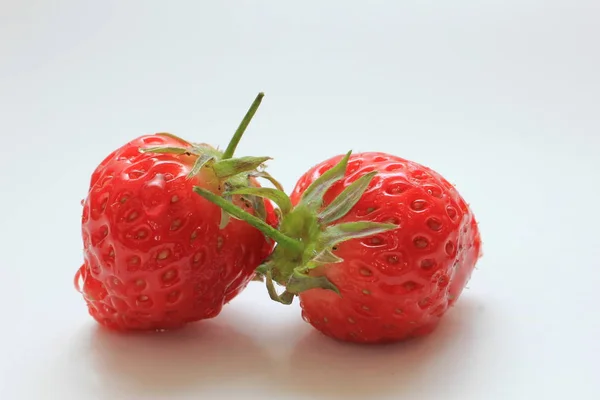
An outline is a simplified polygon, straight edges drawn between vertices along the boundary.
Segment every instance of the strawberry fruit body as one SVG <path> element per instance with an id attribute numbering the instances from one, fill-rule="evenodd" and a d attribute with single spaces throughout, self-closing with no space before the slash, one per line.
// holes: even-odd
<path id="1" fill-rule="evenodd" d="M 468 205 L 453 186 L 436 172 L 419 164 L 380 151 L 332 157 L 311 168 L 298 181 L 289 199 L 280 193 L 263 193 L 281 206 L 283 218 L 279 229 L 274 231 L 252 218 L 244 218 L 278 242 L 274 252 L 259 269 L 266 279 L 271 299 L 289 305 L 298 295 L 304 319 L 325 335 L 344 341 L 366 343 L 392 342 L 425 335 L 432 332 L 446 312 L 459 298 L 480 256 L 481 241 L 477 223 Z M 242 219 L 246 214 L 203 191 L 198 192 Z M 274 282 L 286 288 L 281 295 L 275 291 Z"/>
<path id="2" fill-rule="evenodd" d="M 339 289 L 341 296 L 331 291 L 320 289 L 301 292 L 299 296 L 304 319 L 326 335 L 347 341 L 376 342 L 394 341 L 431 332 L 445 313 L 457 300 L 471 275 L 480 254 L 480 237 L 475 219 L 467 204 L 454 187 L 439 174 L 419 164 L 388 154 L 373 152 L 353 155 L 349 160 L 347 173 L 342 180 L 333 185 L 324 197 L 324 207 L 357 179 L 372 171 L 378 172 L 358 202 L 338 223 L 361 221 L 389 222 L 397 225 L 398 229 L 382 232 L 373 236 L 341 242 L 333 253 L 344 261 L 338 263 L 325 265 L 313 270 L 312 274 L 325 276 Z M 320 176 L 341 160 L 340 155 L 315 166 L 300 178 L 290 197 L 294 204 L 299 202 L 305 189 Z"/>
<path id="3" fill-rule="evenodd" d="M 221 209 L 192 192 L 196 185 L 220 196 L 227 189 L 259 186 L 254 176 L 269 176 L 258 168 L 267 158 L 248 157 L 235 159 L 230 157 L 240 136 L 261 101 L 262 93 L 256 100 L 228 149 L 229 157 L 207 145 L 193 144 L 169 134 L 144 135 L 127 143 L 107 156 L 93 172 L 87 197 L 83 202 L 82 233 L 84 248 L 84 262 L 75 277 L 77 289 L 82 293 L 92 317 L 104 326 L 118 330 L 159 330 L 179 327 L 190 322 L 214 317 L 219 314 L 223 305 L 235 297 L 255 275 L 255 269 L 271 252 L 274 244 L 257 229 L 239 220 L 222 220 Z M 269 225 L 275 225 L 277 221 L 271 202 L 252 196 L 231 196 L 228 201 L 240 206 Z"/>

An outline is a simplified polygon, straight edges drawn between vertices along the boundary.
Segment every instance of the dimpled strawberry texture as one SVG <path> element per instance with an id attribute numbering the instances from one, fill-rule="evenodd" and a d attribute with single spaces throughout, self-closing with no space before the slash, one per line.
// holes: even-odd
<path id="1" fill-rule="evenodd" d="M 345 178 L 330 189 L 324 199 L 325 206 L 351 183 L 370 171 L 379 171 L 358 204 L 345 216 L 335 223 L 364 220 L 399 224 L 399 229 L 360 239 L 356 239 L 341 243 L 334 253 L 345 260 L 341 263 L 324 266 L 312 272 L 316 275 L 325 275 L 340 289 L 341 297 L 333 292 L 315 288 L 299 295 L 304 320 L 326 335 L 344 341 L 370 343 L 394 342 L 431 333 L 447 310 L 457 301 L 471 274 L 480 255 L 481 242 L 477 224 L 468 206 L 453 186 L 437 173 L 421 165 L 389 154 L 372 152 L 351 155 Z M 291 197 L 294 204 L 298 202 L 302 193 L 312 182 L 338 162 L 342 156 L 337 156 L 314 167 L 299 179 Z"/>
<path id="2" fill-rule="evenodd" d="M 273 244 L 265 239 L 264 235 L 244 222 L 232 219 L 225 229 L 219 230 L 220 209 L 191 191 L 194 185 L 202 185 L 198 178 L 186 179 L 194 161 L 190 158 L 164 154 L 138 152 L 140 147 L 157 146 L 183 146 L 176 139 L 148 134 L 134 140 L 109 155 L 93 173 L 88 197 L 83 203 L 82 230 L 85 261 L 75 277 L 77 287 L 82 292 L 91 316 L 104 326 L 118 330 L 146 330 L 178 328 L 186 323 L 217 316 L 223 305 L 240 293 L 254 275 L 254 270 L 272 250 Z M 276 221 L 271 204 L 266 202 L 269 224 L 274 225 Z"/>

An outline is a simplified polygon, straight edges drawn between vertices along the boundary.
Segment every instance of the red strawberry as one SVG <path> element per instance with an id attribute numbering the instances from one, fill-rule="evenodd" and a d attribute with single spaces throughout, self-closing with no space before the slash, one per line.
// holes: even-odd
<path id="1" fill-rule="evenodd" d="M 280 231 L 265 228 L 263 223 L 250 218 L 245 219 L 279 242 L 270 259 L 258 269 L 265 274 L 271 299 L 290 304 L 295 296 L 299 296 L 304 319 L 324 334 L 340 340 L 367 343 L 392 342 L 430 333 L 448 309 L 456 302 L 472 272 L 479 257 L 481 244 L 477 224 L 468 206 L 453 186 L 437 173 L 419 164 L 389 154 L 372 152 L 331 158 L 313 167 L 300 178 L 290 198 L 271 193 L 267 196 L 284 205 Z M 272 280 L 287 288 L 281 296 L 275 292 Z M 244 214 L 224 204 L 227 210 L 241 219 Z M 224 203 L 201 191 L 203 195 L 219 204 Z"/>
<path id="2" fill-rule="evenodd" d="M 82 230 L 85 262 L 76 275 L 76 286 L 82 293 L 91 314 L 100 324 L 119 330 L 149 330 L 179 327 L 186 323 L 216 316 L 224 305 L 238 294 L 254 276 L 256 267 L 272 252 L 273 243 L 258 230 L 239 220 L 221 220 L 221 209 L 192 192 L 195 185 L 219 196 L 226 190 L 259 186 L 254 176 L 270 177 L 265 173 L 256 169 L 268 158 L 246 157 L 231 159 L 233 151 L 262 98 L 260 93 L 224 154 L 205 144 L 192 144 L 168 134 L 145 135 L 133 140 L 111 153 L 96 169 L 91 178 L 89 193 L 83 204 Z M 255 196 L 234 195 L 231 201 L 272 226 L 277 222 L 271 203 Z"/>

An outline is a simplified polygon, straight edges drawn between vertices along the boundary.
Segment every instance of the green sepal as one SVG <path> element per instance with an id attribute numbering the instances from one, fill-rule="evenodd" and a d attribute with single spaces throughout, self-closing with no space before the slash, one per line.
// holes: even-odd
<path id="1" fill-rule="evenodd" d="M 330 281 L 324 276 L 311 276 L 294 270 L 286 285 L 286 291 L 296 294 L 307 290 L 319 288 L 321 289 L 330 290 L 340 295 L 339 289 Z"/>
<path id="2" fill-rule="evenodd" d="M 259 218 L 249 213 L 210 191 L 197 186 L 193 188 L 194 192 L 225 210 L 227 213 L 236 218 L 244 221 L 259 230 L 267 236 L 274 240 L 281 245 L 289 248 L 295 251 L 302 251 L 304 247 L 302 243 L 295 239 L 288 237 L 269 225 Z"/>
<path id="3" fill-rule="evenodd" d="M 308 206 L 312 209 L 319 209 L 322 205 L 323 201 L 323 197 L 327 191 L 331 188 L 332 185 L 339 181 L 344 177 L 349 159 L 352 151 L 349 151 L 338 164 L 324 173 L 311 184 L 304 192 L 301 198 L 300 203 Z"/>
<path id="4" fill-rule="evenodd" d="M 330 248 L 342 242 L 352 239 L 365 237 L 395 229 L 399 226 L 393 224 L 362 221 L 357 222 L 351 222 L 328 226 L 319 239 L 320 245 L 325 248 Z"/>
<path id="5" fill-rule="evenodd" d="M 264 274 L 266 283 L 267 291 L 271 299 L 282 304 L 287 305 L 292 304 L 295 294 L 285 290 L 282 294 L 278 294 L 274 285 L 274 282 L 272 278 L 271 271 L 269 270 Z"/>
<path id="6" fill-rule="evenodd" d="M 319 253 L 314 257 L 310 261 L 315 264 L 314 267 L 316 267 L 323 264 L 331 264 L 338 263 L 343 261 L 343 259 L 337 256 L 328 249 L 325 249 Z"/>
<path id="7" fill-rule="evenodd" d="M 221 230 L 225 228 L 228 224 L 230 220 L 230 215 L 224 210 L 226 209 L 220 208 L 221 212 L 219 228 Z M 225 201 L 231 202 L 231 197 L 229 196 L 222 196 Z"/>
<path id="8" fill-rule="evenodd" d="M 140 148 L 139 147 L 139 151 L 143 153 L 150 153 L 171 154 L 175 154 L 179 155 L 188 154 L 195 154 L 192 147 L 188 148 L 184 147 L 154 146 L 156 147 Z"/>
<path id="9" fill-rule="evenodd" d="M 327 225 L 345 216 L 360 199 L 376 174 L 378 173 L 374 171 L 361 177 L 350 185 L 341 193 L 319 214 L 319 218 L 323 224 Z"/>
<path id="10" fill-rule="evenodd" d="M 212 167 L 216 176 L 221 180 L 226 179 L 244 172 L 248 172 L 254 170 L 260 166 L 265 162 L 271 159 L 270 157 L 241 157 L 235 158 L 223 159 L 214 163 Z"/>
<path id="11" fill-rule="evenodd" d="M 284 191 L 283 186 L 273 177 L 267 172 L 263 170 L 258 170 L 260 171 L 253 171 L 249 173 L 249 176 L 257 178 L 263 178 L 267 180 L 273 184 L 277 190 Z"/>
<path id="12" fill-rule="evenodd" d="M 204 153 L 199 155 L 199 156 L 196 160 L 191 170 L 187 176 L 188 180 L 198 175 L 204 165 L 206 165 L 209 161 L 213 161 L 215 159 L 214 156 Z"/>
<path id="13" fill-rule="evenodd" d="M 264 200 L 260 197 L 256 196 L 250 196 L 250 201 L 255 214 L 258 218 L 266 222 L 267 218 L 267 212 L 265 206 Z"/>
<path id="14" fill-rule="evenodd" d="M 283 215 L 285 215 L 289 213 L 293 206 L 289 196 L 283 192 L 276 189 L 269 188 L 263 187 L 247 187 L 245 188 L 237 189 L 226 193 L 232 195 L 238 194 L 241 195 L 247 194 L 264 198 L 271 200 L 276 204 L 277 204 Z"/>

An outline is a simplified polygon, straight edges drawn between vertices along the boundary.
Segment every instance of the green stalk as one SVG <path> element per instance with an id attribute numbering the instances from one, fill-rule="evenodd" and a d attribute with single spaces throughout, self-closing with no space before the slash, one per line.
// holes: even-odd
<path id="1" fill-rule="evenodd" d="M 281 245 L 297 252 L 303 252 L 303 244 L 299 241 L 289 237 L 269 225 L 260 219 L 245 211 L 236 206 L 220 196 L 200 187 L 194 187 L 194 192 L 220 207 L 235 218 L 245 221 L 250 225 L 261 231 L 261 232 Z"/>
<path id="2" fill-rule="evenodd" d="M 241 122 L 234 135 L 227 147 L 221 158 L 222 160 L 231 159 L 240 141 L 243 134 L 257 110 L 264 96 L 264 92 L 260 92 L 257 96 Z"/>

